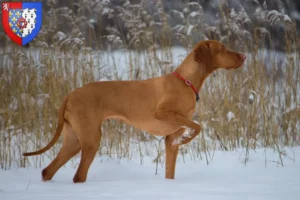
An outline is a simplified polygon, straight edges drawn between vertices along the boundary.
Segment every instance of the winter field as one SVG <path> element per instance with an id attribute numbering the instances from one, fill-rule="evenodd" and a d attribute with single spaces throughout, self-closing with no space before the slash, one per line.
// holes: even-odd
<path id="1" fill-rule="evenodd" d="M 89 51 L 74 54 L 50 50 L 36 51 L 27 51 L 13 48 L 8 50 L 17 52 L 20 56 L 18 62 L 25 65 L 16 65 L 14 59 L 4 52 L 3 62 L 9 67 L 1 68 L 7 76 L 2 76 L 1 95 L 4 103 L 1 108 L 0 161 L 0 200 L 81 199 L 184 199 L 273 199 L 299 199 L 300 183 L 298 176 L 300 166 L 299 131 L 300 127 L 299 118 L 300 108 L 299 75 L 298 54 L 290 54 L 288 60 L 285 54 L 271 51 L 260 51 L 257 55 L 247 54 L 248 60 L 242 68 L 234 71 L 219 70 L 207 80 L 200 93 L 201 99 L 194 117 L 204 128 L 203 132 L 180 150 L 175 180 L 164 180 L 164 153 L 163 138 L 158 138 L 115 121 L 108 121 L 102 126 L 103 138 L 98 153 L 90 169 L 87 182 L 83 184 L 73 184 L 72 179 L 79 161 L 79 155 L 58 171 L 53 180 L 45 183 L 41 181 L 41 171 L 57 154 L 61 145 L 61 141 L 43 155 L 30 158 L 21 157 L 23 152 L 38 149 L 49 142 L 56 127 L 57 110 L 63 96 L 72 89 L 90 81 L 140 79 L 166 74 L 172 71 L 188 53 L 187 49 L 177 47 L 166 49 L 157 49 L 154 54 L 150 51 L 137 52 L 131 51 L 97 52 Z M 278 76 L 277 81 L 272 78 L 275 71 Z M 258 60 L 259 65 L 253 62 L 254 58 Z M 294 64 L 287 65 L 287 61 Z M 13 88 L 10 92 L 7 88 Z"/>
<path id="2" fill-rule="evenodd" d="M 24 89 L 12 91 L 8 96 L 8 90 L 2 87 L 4 103 L 1 111 L 2 123 L 0 146 L 1 150 L 0 193 L 0 200 L 43 199 L 152 199 L 202 199 L 298 199 L 300 188 L 300 182 L 297 175 L 300 168 L 299 130 L 300 126 L 298 118 L 300 108 L 296 103 L 300 101 L 298 76 L 299 66 L 286 67 L 286 56 L 280 52 L 260 51 L 257 56 L 249 54 L 245 67 L 235 71 L 219 70 L 207 80 L 200 94 L 201 98 L 194 119 L 202 124 L 204 131 L 189 144 L 183 147 L 179 154 L 175 180 L 164 180 L 164 153 L 163 138 L 157 138 L 116 121 L 107 121 L 102 127 L 103 137 L 101 146 L 89 172 L 87 182 L 83 184 L 73 184 L 72 179 L 79 161 L 79 155 L 58 171 L 53 180 L 45 183 L 41 181 L 41 171 L 59 151 L 60 142 L 45 154 L 27 159 L 21 156 L 23 152 L 37 149 L 47 144 L 52 137 L 56 124 L 57 109 L 64 94 L 72 89 L 90 81 L 108 80 L 142 79 L 170 73 L 188 53 L 186 49 L 176 47 L 163 50 L 159 49 L 153 54 L 147 51 L 137 53 L 132 51 L 94 52 L 79 53 L 75 58 L 73 54 L 51 51 L 27 51 L 11 49 L 21 55 L 19 62 L 26 65 L 15 67 L 14 62 L 6 55 L 3 60 L 9 67 L 3 71 L 9 75 L 1 78 L 3 85 L 12 84 L 8 87 Z M 267 71 L 280 72 L 277 82 L 265 77 Z M 290 55 L 290 62 L 297 63 L 298 55 Z M 259 60 L 260 65 L 253 65 L 253 56 Z M 25 80 L 21 73 L 27 74 Z"/>
<path id="3" fill-rule="evenodd" d="M 213 160 L 208 166 L 205 160 L 192 161 L 188 157 L 184 160 L 180 156 L 177 163 L 177 171 L 175 180 L 164 180 L 164 164 L 158 166 L 158 174 L 155 176 L 156 168 L 156 164 L 152 162 L 152 158 L 145 156 L 143 166 L 139 162 L 139 158 L 130 160 L 122 159 L 113 159 L 105 156 L 96 158 L 90 169 L 87 182 L 83 184 L 73 184 L 72 179 L 76 169 L 69 163 L 56 174 L 52 181 L 48 182 L 42 182 L 40 174 L 42 169 L 30 167 L 25 169 L 13 169 L 6 171 L 0 170 L 0 200 L 59 200 L 70 199 L 74 200 L 91 199 L 129 199 L 134 200 L 147 199 L 180 199 L 237 200 L 242 199 L 269 200 L 295 200 L 299 199 L 300 183 L 299 175 L 300 163 L 300 147 L 293 148 L 285 148 L 284 167 L 279 164 L 280 160 L 277 153 L 272 150 L 264 149 L 258 149 L 254 151 L 250 150 L 249 160 L 246 167 L 244 163 L 245 155 L 245 149 L 237 149 L 229 152 L 219 151 L 213 152 Z M 74 163 L 79 163 L 79 160 L 75 160 Z"/>
<path id="4" fill-rule="evenodd" d="M 176 176 L 176 180 L 164 180 L 164 153 L 163 138 L 153 137 L 147 134 L 115 122 L 108 122 L 102 127 L 104 136 L 102 144 L 89 172 L 87 182 L 83 184 L 73 184 L 72 179 L 79 161 L 78 155 L 57 172 L 52 181 L 48 182 L 41 182 L 41 171 L 59 151 L 60 143 L 45 154 L 27 159 L 22 158 L 21 153 L 27 151 L 36 149 L 47 144 L 52 136 L 52 126 L 57 123 L 50 124 L 49 133 L 41 131 L 38 135 L 32 133 L 41 129 L 35 122 L 31 133 L 27 133 L 13 127 L 6 129 L 6 140 L 2 140 L 2 146 L 6 151 L 1 161 L 2 167 L 0 174 L 0 199 L 6 200 L 81 199 L 179 199 L 187 198 L 192 199 L 284 199 L 299 199 L 300 181 L 297 175 L 300 168 L 300 149 L 296 142 L 298 134 L 296 136 L 293 147 L 284 147 L 284 135 L 279 135 L 276 141 L 274 134 L 270 135 L 274 141 L 264 147 L 261 142 L 265 140 L 263 136 L 256 139 L 241 136 L 238 141 L 232 141 L 222 134 L 220 139 L 214 139 L 214 130 L 218 128 L 214 123 L 221 122 L 223 131 L 235 131 L 238 126 L 247 129 L 249 125 L 242 126 L 241 119 L 237 117 L 239 111 L 225 105 L 226 112 L 210 116 L 210 120 L 204 121 L 197 117 L 193 119 L 201 122 L 205 128 L 203 134 L 181 149 L 178 158 Z M 133 59 L 140 70 L 139 79 L 147 75 L 147 52 L 136 54 L 132 52 L 117 52 L 110 53 L 94 53 L 90 55 L 79 55 L 78 60 L 94 62 L 94 66 L 103 66 L 99 63 L 105 63 L 105 67 L 93 68 L 93 73 L 96 80 L 123 79 L 129 79 L 132 74 L 128 72 L 128 67 Z M 157 60 L 170 60 L 165 70 L 171 70 L 180 63 L 187 53 L 184 48 L 173 48 L 168 51 L 157 50 Z M 207 89 L 214 91 L 223 86 L 217 79 L 225 80 L 227 76 L 235 77 L 236 73 L 241 74 L 248 70 L 252 60 L 248 60 L 244 68 L 235 72 L 219 71 L 208 80 L 212 85 L 206 84 Z M 41 116 L 47 99 L 52 98 L 46 94 L 38 95 L 36 99 L 23 93 L 20 98 L 25 101 L 24 106 L 32 106 L 37 116 Z M 284 55 L 277 52 L 262 51 L 260 54 L 263 59 L 276 57 L 276 63 L 284 59 Z M 33 57 L 37 67 L 44 58 L 43 52 L 33 52 L 24 54 L 24 58 Z M 249 91 L 247 101 L 254 101 L 253 105 L 259 107 L 259 93 Z M 293 104 L 283 112 L 275 112 L 278 118 L 286 113 L 297 111 L 297 105 Z M 278 87 L 279 91 L 274 91 L 274 100 L 284 98 L 283 88 Z M 57 57 L 52 66 L 57 67 L 68 60 Z M 203 93 L 201 104 L 208 105 L 209 93 Z M 9 103 L 9 109 L 21 109 L 16 100 Z M 63 64 L 69 66 L 76 66 L 74 58 Z M 156 74 L 166 73 L 163 68 L 157 68 Z M 291 128 L 299 131 L 299 121 L 295 119 L 296 126 Z M 75 73 L 76 67 L 67 69 Z M 64 72 L 60 77 L 68 76 Z M 37 73 L 37 79 L 42 79 Z M 250 106 L 248 112 L 253 112 Z M 266 61 L 266 69 L 271 68 L 267 65 Z M 228 85 L 233 84 L 227 80 Z M 203 116 L 199 110 L 199 116 Z M 103 76 L 107 72 L 107 77 Z M 83 83 L 78 81 L 78 85 Z M 282 105 L 286 102 L 282 100 Z M 231 132 L 233 137 L 235 132 Z"/>
<path id="5" fill-rule="evenodd" d="M 13 167 L 42 166 L 45 158 L 39 155 L 32 160 L 23 159 L 22 153 L 40 148 L 48 143 L 56 129 L 57 117 L 57 111 L 64 96 L 75 88 L 79 87 L 88 82 L 107 80 L 139 80 L 166 74 L 174 70 L 186 56 L 189 50 L 178 47 L 137 52 L 124 50 L 109 52 L 103 52 L 86 50 L 81 52 L 67 52 L 50 49 L 40 51 L 21 49 L 10 47 L 1 52 L 3 65 L 2 72 L 7 75 L 1 77 L 1 91 L 0 95 L 3 103 L 0 112 L 1 123 L 0 148 L 0 165 L 4 170 Z M 255 55 L 248 53 L 246 62 L 241 69 L 229 71 L 220 69 L 208 78 L 200 92 L 200 99 L 193 120 L 200 122 L 205 130 L 189 146 L 193 154 L 214 149 L 219 150 L 232 150 L 236 148 L 245 148 L 249 149 L 262 148 L 274 148 L 280 155 L 282 147 L 299 145 L 300 137 L 298 133 L 300 128 L 299 116 L 300 110 L 300 80 L 299 55 L 261 50 Z M 141 146 L 133 150 L 131 145 L 140 142 L 148 142 L 150 146 L 156 144 L 160 139 L 141 131 L 113 120 L 108 120 L 102 126 L 103 131 L 102 147 L 99 151 L 99 155 L 107 155 L 112 157 L 129 159 L 137 153 L 142 157 L 149 155 L 149 150 L 143 151 Z M 53 158 L 59 150 L 60 142 L 55 147 L 49 151 L 47 157 Z M 4 53 L 11 50 L 12 54 Z M 18 58 L 13 56 L 17 54 Z"/>

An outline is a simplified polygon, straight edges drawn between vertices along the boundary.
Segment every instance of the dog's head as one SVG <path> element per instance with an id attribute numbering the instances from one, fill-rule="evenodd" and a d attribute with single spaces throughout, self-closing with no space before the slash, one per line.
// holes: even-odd
<path id="1" fill-rule="evenodd" d="M 198 63 L 203 63 L 212 71 L 213 71 L 219 68 L 228 69 L 235 69 L 242 66 L 246 58 L 247 57 L 243 54 L 242 54 L 228 50 L 221 42 L 214 40 L 211 40 L 207 41 L 203 41 L 197 44 L 194 50 L 195 56 L 194 54 L 195 61 L 200 62 Z"/>

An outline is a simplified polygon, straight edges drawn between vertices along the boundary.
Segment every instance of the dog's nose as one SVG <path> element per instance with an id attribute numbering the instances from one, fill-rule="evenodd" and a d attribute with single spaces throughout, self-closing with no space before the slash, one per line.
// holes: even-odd
<path id="1" fill-rule="evenodd" d="M 240 56 L 243 61 L 246 60 L 246 56 L 244 54 L 240 54 Z"/>

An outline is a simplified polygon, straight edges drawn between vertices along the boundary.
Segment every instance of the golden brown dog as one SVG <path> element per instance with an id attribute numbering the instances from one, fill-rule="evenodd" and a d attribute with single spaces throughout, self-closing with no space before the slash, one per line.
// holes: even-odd
<path id="1" fill-rule="evenodd" d="M 90 83 L 73 91 L 65 97 L 59 110 L 58 119 L 58 125 L 54 137 L 47 146 L 35 152 L 22 154 L 26 156 L 38 155 L 46 151 L 53 146 L 63 131 L 64 137 L 63 144 L 59 153 L 55 159 L 42 171 L 42 177 L 44 181 L 51 180 L 57 170 L 76 154 L 81 150 L 81 160 L 77 171 L 73 179 L 74 183 L 86 181 L 88 170 L 100 145 L 101 133 L 101 125 L 104 120 L 109 119 L 118 119 L 156 136 L 165 136 L 166 160 L 166 172 L 165 177 L 173 180 L 175 172 L 175 164 L 179 146 L 187 143 L 200 133 L 202 127 L 191 120 L 196 106 L 196 98 L 204 81 L 211 73 L 219 68 L 232 69 L 240 67 L 244 62 L 246 58 L 243 54 L 230 51 L 224 47 L 224 45 L 217 41 L 201 41 L 195 47 L 175 70 L 174 74 L 149 79 L 140 81 L 107 81 Z M 183 134 L 187 128 L 189 134 Z"/>

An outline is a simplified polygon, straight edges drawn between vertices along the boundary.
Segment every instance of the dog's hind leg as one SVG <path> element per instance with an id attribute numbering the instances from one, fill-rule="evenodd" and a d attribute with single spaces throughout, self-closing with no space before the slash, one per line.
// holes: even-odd
<path id="1" fill-rule="evenodd" d="M 78 135 L 84 137 L 84 141 L 80 138 L 79 137 L 81 144 L 81 158 L 79 166 L 73 180 L 74 183 L 84 182 L 86 181 L 89 168 L 93 161 L 100 144 L 101 136 L 101 127 L 86 127 L 86 129 L 85 130 L 81 130 L 82 132 Z"/>
<path id="2" fill-rule="evenodd" d="M 75 132 L 71 126 L 66 122 L 65 121 L 63 128 L 63 143 L 61 148 L 60 151 L 57 156 L 46 168 L 42 170 L 42 177 L 43 181 L 51 180 L 52 178 L 61 166 L 62 166 L 80 151 L 81 147 L 77 136 Z"/>

